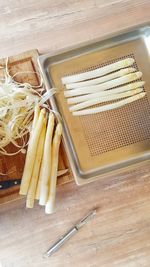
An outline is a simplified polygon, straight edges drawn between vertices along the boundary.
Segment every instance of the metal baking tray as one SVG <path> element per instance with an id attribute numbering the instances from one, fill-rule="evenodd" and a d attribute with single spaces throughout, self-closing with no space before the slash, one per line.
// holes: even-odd
<path id="1" fill-rule="evenodd" d="M 63 129 L 63 139 L 68 157 L 76 183 L 80 185 L 96 180 L 96 179 L 125 171 L 150 160 L 150 77 L 149 72 L 150 64 L 149 60 L 150 50 L 150 27 L 144 26 L 103 40 L 96 40 L 89 44 L 84 44 L 78 48 L 71 48 L 67 51 L 60 51 L 56 53 L 50 53 L 39 57 L 39 61 L 40 69 L 42 73 L 47 90 L 53 87 L 58 88 L 58 93 L 50 99 L 51 105 L 54 110 L 60 113 L 62 119 Z M 132 57 L 136 60 L 134 66 L 138 69 L 143 72 L 142 80 L 146 81 L 144 88 L 147 94 L 144 98 L 118 109 L 87 116 L 75 117 L 70 113 L 63 93 L 64 87 L 61 82 L 61 77 L 84 71 L 108 64 L 126 57 Z"/>

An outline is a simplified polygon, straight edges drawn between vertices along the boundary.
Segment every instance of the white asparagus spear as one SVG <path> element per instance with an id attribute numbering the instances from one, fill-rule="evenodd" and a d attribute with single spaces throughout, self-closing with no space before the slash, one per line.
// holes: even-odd
<path id="1" fill-rule="evenodd" d="M 39 105 L 37 104 L 34 109 L 34 116 L 32 124 L 32 129 L 30 135 L 28 147 L 31 145 L 32 144 L 30 144 L 32 140 L 31 135 L 33 135 L 33 133 L 37 124 L 39 118 L 40 110 Z"/>
<path id="2" fill-rule="evenodd" d="M 49 214 L 53 212 L 54 211 L 55 201 L 56 190 L 57 174 L 58 166 L 59 150 L 61 138 L 62 132 L 62 125 L 59 123 L 58 122 L 53 140 L 52 147 L 52 160 L 51 177 L 49 187 L 49 191 L 48 200 L 46 204 L 45 211 L 45 213 Z"/>
<path id="3" fill-rule="evenodd" d="M 39 105 L 36 105 L 34 111 L 34 116 L 32 126 L 32 128 L 33 132 L 36 126 L 36 122 L 37 123 L 39 117 L 40 111 Z"/>
<path id="4" fill-rule="evenodd" d="M 41 205 L 45 205 L 48 197 L 48 193 L 50 177 L 51 173 L 51 155 L 52 139 L 54 127 L 54 114 L 52 113 L 50 113 L 49 116 L 47 128 L 44 147 L 44 152 L 42 162 L 42 167 L 40 175 L 40 178 L 39 178 L 41 182 L 40 192 L 40 196 L 39 203 Z"/>
<path id="5" fill-rule="evenodd" d="M 30 132 L 29 144 L 31 141 L 31 135 L 32 135 L 34 131 L 39 117 L 40 111 L 39 105 L 37 104 L 34 109 L 34 115 L 32 125 L 31 134 Z"/>
<path id="6" fill-rule="evenodd" d="M 128 85 L 123 86 L 118 88 L 106 91 L 90 94 L 80 96 L 76 97 L 72 97 L 67 99 L 67 103 L 70 104 L 74 104 L 82 102 L 89 100 L 94 99 L 98 97 L 105 98 L 106 96 L 110 96 L 112 94 L 116 94 L 131 90 L 142 87 L 143 85 L 144 87 L 145 82 L 143 81 L 138 81 L 140 82 L 135 82 Z"/>
<path id="7" fill-rule="evenodd" d="M 31 141 L 29 141 L 29 143 L 26 157 L 24 169 L 19 193 L 23 195 L 25 195 L 27 194 L 30 182 L 33 169 L 35 158 L 36 157 L 37 145 L 39 140 L 40 134 L 42 130 L 44 117 L 45 117 L 45 109 L 42 109 L 40 112 L 40 114 L 34 131 L 32 135 L 31 136 Z"/>
<path id="8" fill-rule="evenodd" d="M 81 96 L 68 99 L 68 104 L 70 104 L 82 102 L 92 99 L 94 99 L 98 97 L 104 98 L 109 96 L 118 94 L 129 91 L 133 90 L 137 88 L 139 88 L 139 84 L 141 86 L 145 83 L 143 82 L 138 82 L 136 83 L 132 83 L 124 86 L 109 90 L 105 91 L 103 91 L 96 93 L 84 95 Z"/>
<path id="9" fill-rule="evenodd" d="M 40 198 L 40 196 L 41 182 L 44 170 L 44 166 L 45 162 L 44 158 L 42 158 L 41 168 L 38 182 L 36 190 L 35 199 L 39 200 Z M 53 122 L 53 126 L 54 128 L 54 124 Z"/>
<path id="10" fill-rule="evenodd" d="M 70 97 L 79 95 L 83 95 L 89 93 L 94 93 L 107 90 L 124 84 L 134 81 L 141 78 L 142 76 L 142 72 L 139 71 L 139 72 L 132 73 L 124 76 L 107 82 L 97 85 L 90 86 L 86 87 L 80 88 L 69 90 L 64 91 L 65 98 L 66 97 Z"/>
<path id="11" fill-rule="evenodd" d="M 107 74 L 120 69 L 123 68 L 131 66 L 136 61 L 132 58 L 127 58 L 123 60 L 121 60 L 119 61 L 108 65 L 103 67 L 98 68 L 94 70 L 89 71 L 82 73 L 72 75 L 68 76 L 62 77 L 62 80 L 61 78 L 63 84 L 72 83 L 82 81 L 93 78 L 99 77 Z"/>
<path id="12" fill-rule="evenodd" d="M 66 84 L 66 89 L 73 89 L 87 86 L 99 84 L 103 83 L 107 81 L 112 80 L 119 77 L 123 76 L 136 71 L 136 69 L 132 67 L 124 69 L 122 69 L 118 71 L 112 73 L 98 78 L 85 81 L 73 83 Z"/>
<path id="13" fill-rule="evenodd" d="M 133 90 L 118 94 L 114 94 L 106 97 L 104 98 L 99 97 L 94 99 L 89 100 L 84 102 L 82 102 L 78 104 L 71 106 L 69 109 L 71 112 L 83 109 L 87 107 L 88 107 L 98 104 L 106 102 L 113 100 L 115 100 L 128 97 L 141 93 L 143 90 L 143 88 L 140 88 Z"/>
<path id="14" fill-rule="evenodd" d="M 35 159 L 33 171 L 30 183 L 29 189 L 27 194 L 26 205 L 27 208 L 33 208 L 34 204 L 35 195 L 38 181 L 39 177 L 40 169 L 42 160 L 44 145 L 45 140 L 46 126 L 46 120 L 45 120 L 41 134 L 39 140 L 37 151 L 36 157 Z"/>
<path id="15" fill-rule="evenodd" d="M 104 97 L 116 94 L 118 94 L 132 90 L 133 90 L 142 86 L 146 82 L 137 82 L 135 83 L 128 84 L 114 89 L 113 89 L 105 91 L 103 91 L 96 93 L 84 95 L 76 97 L 74 97 L 75 100 L 74 102 L 71 103 L 76 103 L 78 99 L 78 102 L 82 102 L 86 100 L 93 99 L 96 97 Z M 73 102 L 73 96 L 71 99 L 70 97 L 70 103 L 68 98 L 68 102 L 70 105 L 71 101 L 72 100 Z"/>
<path id="16" fill-rule="evenodd" d="M 66 174 L 68 171 L 68 169 L 62 169 L 64 170 L 59 170 L 57 173 L 57 177 L 59 177 Z M 36 190 L 36 192 L 35 199 L 39 200 L 40 194 L 40 184 L 38 180 L 38 186 Z"/>
<path id="17" fill-rule="evenodd" d="M 110 104 L 98 107 L 89 109 L 86 109 L 78 111 L 73 112 L 74 117 L 75 116 L 78 116 L 94 114 L 101 112 L 110 110 L 118 108 L 130 103 L 131 103 L 144 97 L 147 94 L 144 92 L 141 93 L 134 96 L 132 96 L 123 100 L 119 101 L 115 103 Z"/>
<path id="18" fill-rule="evenodd" d="M 42 156 L 42 160 L 40 170 L 39 177 L 36 189 L 35 198 L 37 200 L 41 199 L 40 198 L 40 194 L 41 182 L 41 176 L 44 164 L 43 158 Z"/>

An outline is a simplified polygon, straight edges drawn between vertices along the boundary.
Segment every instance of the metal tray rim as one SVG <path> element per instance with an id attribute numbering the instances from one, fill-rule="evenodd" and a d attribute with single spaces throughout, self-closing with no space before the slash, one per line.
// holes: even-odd
<path id="1" fill-rule="evenodd" d="M 128 161 L 128 165 L 120 167 L 119 167 L 117 163 L 117 168 L 114 168 L 109 171 L 106 165 L 104 169 L 107 169 L 107 173 L 105 170 L 104 172 L 100 174 L 96 174 L 92 177 L 88 178 L 87 176 L 85 180 L 84 174 L 85 175 L 87 175 L 87 173 L 82 174 L 78 169 L 76 165 L 74 160 L 72 158 L 72 153 L 74 150 L 70 149 L 65 132 L 64 130 L 63 139 L 67 154 L 72 170 L 75 180 L 78 185 L 81 185 L 96 180 L 101 177 L 104 176 L 102 177 L 112 174 L 117 173 L 120 171 L 126 170 L 131 168 L 132 166 L 141 164 L 146 161 L 150 161 L 150 153 L 144 154 L 142 159 L 139 158 L 137 161 L 131 159 Z M 47 90 L 49 87 L 49 83 L 47 69 L 45 70 L 46 63 L 48 58 L 52 58 L 53 57 L 61 54 L 68 53 L 73 50 L 74 50 L 86 47 L 84 46 L 89 46 L 98 42 L 106 41 L 109 39 L 129 33 L 134 31 L 141 32 L 141 33 L 150 28 L 150 26 L 148 25 L 140 26 L 142 27 L 131 28 L 130 31 L 125 31 L 117 33 L 116 34 L 115 36 L 110 35 L 105 39 L 93 40 L 87 44 L 87 42 L 81 44 L 83 45 L 79 46 L 72 46 L 67 49 L 61 49 L 51 53 L 48 53 L 39 57 L 38 62 L 39 62 L 40 70 L 43 76 L 46 88 Z M 58 111 L 54 98 L 51 99 L 52 109 L 53 107 L 55 111 Z M 77 156 L 75 154 L 74 156 L 75 158 Z M 77 162 L 77 158 L 76 158 L 76 162 Z M 113 167 L 111 166 L 109 165 L 109 167 Z M 147 158 L 148 155 L 148 160 Z"/>

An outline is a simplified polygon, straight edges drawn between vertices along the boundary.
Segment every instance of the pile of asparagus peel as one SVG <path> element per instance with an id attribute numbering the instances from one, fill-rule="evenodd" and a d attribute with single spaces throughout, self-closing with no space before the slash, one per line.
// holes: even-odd
<path id="1" fill-rule="evenodd" d="M 56 190 L 57 172 L 58 166 L 59 148 L 61 139 L 62 131 L 62 127 L 61 123 L 58 123 L 55 128 L 55 121 L 53 113 L 47 113 L 44 108 L 40 110 L 38 104 L 35 108 L 33 122 L 29 140 L 24 169 L 22 179 L 20 190 L 20 195 L 26 195 L 26 208 L 33 208 L 35 199 L 39 200 L 39 204 L 45 206 L 45 212 L 49 214 L 54 211 L 55 198 Z"/>

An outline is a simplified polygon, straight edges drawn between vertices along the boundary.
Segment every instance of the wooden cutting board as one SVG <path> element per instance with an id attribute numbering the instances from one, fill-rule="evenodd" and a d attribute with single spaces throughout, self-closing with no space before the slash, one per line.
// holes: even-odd
<path id="1" fill-rule="evenodd" d="M 38 62 L 37 64 L 38 50 L 32 50 L 9 58 L 9 65 L 10 74 L 13 75 L 19 72 L 25 72 L 14 77 L 19 82 L 27 82 L 33 85 L 39 85 L 39 76 L 34 72 L 38 72 Z M 25 155 L 21 153 L 14 156 L 6 156 L 0 155 L 0 173 L 3 173 L 7 175 L 0 175 L 0 181 L 17 179 L 22 177 L 23 167 L 24 167 Z M 68 169 L 67 174 L 58 177 L 58 185 L 66 183 L 72 180 L 72 175 L 69 164 L 63 145 L 61 144 L 60 150 L 59 163 L 59 170 L 63 170 Z M 19 199 L 23 197 L 19 195 L 19 186 L 13 186 L 12 188 L 0 190 L 0 204 L 6 203 L 6 202 Z M 0 65 L 4 65 L 6 63 L 6 59 L 0 59 Z M 14 151 L 14 147 L 11 144 L 8 146 L 8 150 Z M 0 71 L 0 76 L 2 76 L 4 72 Z M 32 73 L 24 73 L 28 71 Z"/>

